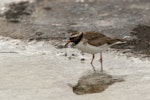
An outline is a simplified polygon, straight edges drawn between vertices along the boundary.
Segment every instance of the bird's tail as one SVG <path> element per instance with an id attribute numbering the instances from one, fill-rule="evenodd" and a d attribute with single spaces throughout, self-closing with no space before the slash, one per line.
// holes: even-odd
<path id="1" fill-rule="evenodd" d="M 111 46 L 124 44 L 128 42 L 127 41 L 122 39 L 112 39 L 113 44 L 112 42 Z"/>

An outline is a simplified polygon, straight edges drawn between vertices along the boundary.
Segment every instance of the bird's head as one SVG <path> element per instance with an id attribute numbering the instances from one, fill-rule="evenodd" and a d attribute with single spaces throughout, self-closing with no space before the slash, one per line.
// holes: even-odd
<path id="1" fill-rule="evenodd" d="M 72 33 L 69 38 L 69 39 L 65 45 L 66 46 L 71 42 L 75 45 L 79 43 L 83 36 L 83 32 L 75 32 L 77 33 Z"/>

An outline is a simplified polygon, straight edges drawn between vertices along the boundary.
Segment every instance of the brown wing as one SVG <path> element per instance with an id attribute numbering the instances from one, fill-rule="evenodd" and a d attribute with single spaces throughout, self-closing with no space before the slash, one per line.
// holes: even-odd
<path id="1" fill-rule="evenodd" d="M 111 39 L 111 38 L 106 36 L 103 34 L 96 32 L 84 32 L 86 33 L 82 33 L 84 34 L 84 38 L 86 39 L 88 43 L 95 46 L 99 46 L 107 43 L 107 44 L 111 44 L 120 40 L 116 39 Z"/>
<path id="2" fill-rule="evenodd" d="M 83 35 L 85 39 L 90 40 L 92 40 L 98 38 L 107 37 L 105 35 L 97 32 L 84 32 L 83 34 L 85 35 Z"/>

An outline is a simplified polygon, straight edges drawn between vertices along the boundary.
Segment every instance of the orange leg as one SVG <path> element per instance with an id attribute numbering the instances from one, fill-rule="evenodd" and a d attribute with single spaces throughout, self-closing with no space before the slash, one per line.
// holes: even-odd
<path id="1" fill-rule="evenodd" d="M 96 71 L 94 66 L 93 65 L 93 61 L 95 57 L 94 53 L 92 56 L 91 65 L 94 71 Z"/>

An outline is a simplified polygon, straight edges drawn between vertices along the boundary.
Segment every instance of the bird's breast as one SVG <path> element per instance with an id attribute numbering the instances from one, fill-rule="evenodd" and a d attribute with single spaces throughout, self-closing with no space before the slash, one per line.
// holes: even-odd
<path id="1" fill-rule="evenodd" d="M 78 43 L 75 47 L 84 52 L 94 54 L 99 53 L 108 49 L 109 46 L 106 44 L 99 46 L 94 46 L 87 43 L 85 43 L 82 41 Z"/>

